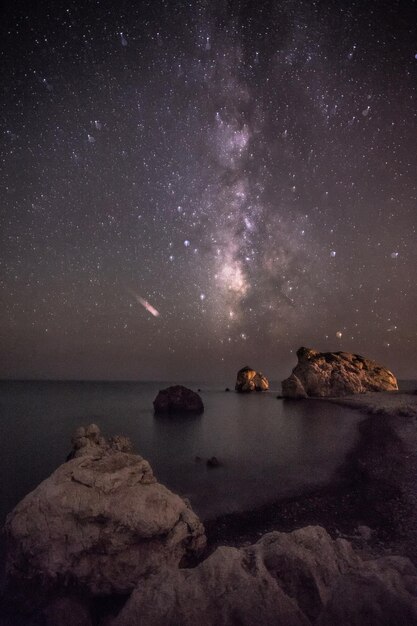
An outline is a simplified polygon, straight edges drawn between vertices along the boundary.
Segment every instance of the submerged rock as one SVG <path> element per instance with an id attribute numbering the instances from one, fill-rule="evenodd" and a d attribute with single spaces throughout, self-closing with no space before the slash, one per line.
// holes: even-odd
<path id="1" fill-rule="evenodd" d="M 49 588 L 76 588 L 89 597 L 99 595 L 126 594 L 132 591 L 144 577 L 164 566 L 177 566 L 185 555 L 196 555 L 205 547 L 204 526 L 185 501 L 157 482 L 149 463 L 141 457 L 130 452 L 123 451 L 127 440 L 117 438 L 105 441 L 97 427 L 78 430 L 73 439 L 75 450 L 73 458 L 59 467 L 54 473 L 23 499 L 7 517 L 5 529 L 7 547 L 6 570 L 8 587 L 34 588 L 40 584 L 43 595 Z"/>
<path id="2" fill-rule="evenodd" d="M 349 543 L 342 539 L 332 540 L 325 530 L 319 527 L 307 527 L 288 534 L 277 532 L 268 533 L 257 543 L 245 548 L 220 547 L 210 557 L 193 569 L 162 570 L 150 577 L 144 585 L 134 591 L 117 617 L 110 622 L 110 626 L 130 626 L 178 624 L 185 626 L 204 626 L 237 624 L 244 626 L 259 624 L 280 626 L 336 625 L 374 626 L 417 623 L 417 571 L 407 558 L 391 557 L 365 561 L 355 554 Z"/>
<path id="3" fill-rule="evenodd" d="M 208 457 L 206 464 L 208 467 L 213 468 L 220 467 L 220 463 L 217 457 L 213 456 L 209 458 Z"/>
<path id="4" fill-rule="evenodd" d="M 198 414 L 204 412 L 204 405 L 199 395 L 195 392 L 181 385 L 175 385 L 159 391 L 159 392 L 153 403 L 154 407 L 154 412 L 157 414 L 182 413 L 184 412 Z"/>
<path id="5" fill-rule="evenodd" d="M 312 349 L 302 347 L 297 351 L 298 363 L 289 378 L 282 382 L 283 396 L 291 398 L 320 397 L 330 396 L 334 397 L 373 391 L 398 391 L 398 385 L 395 377 L 390 371 L 374 362 L 359 355 L 345 352 L 333 352 L 321 353 Z"/>
<path id="6" fill-rule="evenodd" d="M 236 383 L 235 388 L 236 391 L 240 392 L 261 391 L 265 391 L 269 389 L 269 383 L 267 378 L 263 374 L 252 369 L 248 366 L 246 366 L 238 371 Z"/>

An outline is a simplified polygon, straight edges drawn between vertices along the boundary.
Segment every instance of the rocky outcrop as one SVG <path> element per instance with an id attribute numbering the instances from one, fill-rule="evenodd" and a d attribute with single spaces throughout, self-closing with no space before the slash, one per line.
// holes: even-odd
<path id="1" fill-rule="evenodd" d="M 282 387 L 283 397 L 286 398 L 298 399 L 307 398 L 308 395 L 303 385 L 298 377 L 293 373 L 292 373 L 289 378 L 282 382 Z"/>
<path id="2" fill-rule="evenodd" d="M 71 440 L 72 445 L 72 449 L 66 461 L 76 458 L 93 454 L 101 454 L 105 452 L 125 452 L 129 453 L 133 452 L 133 447 L 132 443 L 127 437 L 119 435 L 113 436 L 106 440 L 101 434 L 98 426 L 94 424 L 90 424 L 89 426 L 77 428 Z"/>
<path id="3" fill-rule="evenodd" d="M 327 626 L 342 625 L 369 626 L 417 623 L 417 571 L 407 558 L 391 557 L 365 561 L 355 554 L 349 543 L 341 539 L 332 540 L 325 530 L 319 527 L 307 527 L 288 534 L 275 532 L 265 535 L 257 544 L 241 549 L 221 546 L 207 559 L 195 568 L 160 571 L 149 578 L 144 586 L 135 590 L 117 617 L 110 622 L 111 626 L 163 626 L 171 624 L 211 626 L 235 624 L 250 626 L 257 624 L 280 626 Z"/>
<path id="4" fill-rule="evenodd" d="M 312 349 L 302 347 L 297 351 L 298 363 L 289 378 L 282 382 L 283 395 L 288 398 L 323 397 L 335 397 L 375 391 L 398 391 L 398 385 L 395 377 L 390 371 L 374 362 L 359 355 L 345 352 L 333 352 L 321 353 Z"/>
<path id="5" fill-rule="evenodd" d="M 160 390 L 153 403 L 155 414 L 186 413 L 201 414 L 204 410 L 204 406 L 200 396 L 195 392 L 181 385 L 175 385 L 162 390 Z"/>
<path id="6" fill-rule="evenodd" d="M 92 425 L 85 429 L 78 429 L 73 439 L 74 447 L 71 460 L 65 463 L 22 500 L 8 516 L 5 527 L 7 546 L 6 574 L 9 584 L 32 587 L 41 586 L 44 591 L 53 587 L 76 588 L 88 596 L 126 594 L 132 591 L 144 577 L 164 566 L 177 566 L 184 555 L 197 555 L 205 546 L 204 528 L 198 518 L 184 500 L 156 481 L 149 463 L 140 456 L 133 454 L 127 438 L 114 438 L 106 441 L 96 426 Z"/>
<path id="7" fill-rule="evenodd" d="M 168 624 L 215 626 L 264 624 L 268 626 L 332 626 L 336 625 L 381 626 L 417 624 L 417 570 L 407 558 L 391 557 L 363 560 L 344 539 L 333 540 L 323 528 L 311 526 L 289 533 L 273 532 L 263 536 L 257 543 L 243 548 L 221 547 L 194 568 L 179 568 L 180 559 L 187 554 L 197 556 L 205 544 L 204 528 L 186 502 L 157 482 L 147 461 L 132 453 L 130 442 L 122 436 L 105 440 L 95 424 L 75 431 L 71 458 L 20 502 L 7 519 L 5 529 L 7 545 L 6 584 L 7 612 L 0 606 L 0 615 L 10 618 L 8 624 L 42 624 L 46 626 L 164 626 Z M 363 527 L 361 533 L 369 535 L 370 529 Z"/>
<path id="8" fill-rule="evenodd" d="M 247 366 L 238 371 L 237 378 L 235 386 L 235 390 L 239 392 L 264 391 L 269 390 L 269 383 L 266 377 L 261 373 L 254 370 Z"/>

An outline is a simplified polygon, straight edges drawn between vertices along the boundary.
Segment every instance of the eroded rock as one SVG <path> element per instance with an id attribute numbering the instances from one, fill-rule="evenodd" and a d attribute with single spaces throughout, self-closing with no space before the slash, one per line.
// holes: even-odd
<path id="1" fill-rule="evenodd" d="M 97 428 L 78 429 L 73 439 L 75 456 L 59 468 L 21 501 L 9 515 L 5 525 L 7 548 L 7 581 L 24 585 L 42 584 L 43 589 L 74 586 L 91 596 L 129 593 L 138 585 L 143 577 L 163 566 L 177 566 L 184 556 L 198 554 L 205 546 L 204 528 L 198 518 L 184 500 L 156 481 L 149 463 L 140 456 L 124 451 L 129 442 L 124 438 L 115 438 L 105 441 Z"/>
<path id="2" fill-rule="evenodd" d="M 257 372 L 248 366 L 246 366 L 237 372 L 237 378 L 235 386 L 235 390 L 239 392 L 264 391 L 269 390 L 269 384 L 268 380 L 261 372 Z"/>
<path id="3" fill-rule="evenodd" d="M 113 436 L 107 439 L 101 435 L 99 427 L 95 424 L 91 424 L 86 427 L 80 427 L 76 429 L 71 439 L 72 449 L 67 458 L 67 461 L 77 457 L 95 454 L 101 454 L 105 452 L 117 451 L 122 452 L 133 452 L 133 447 L 132 443 L 127 437 L 120 435 Z"/>
<path id="4" fill-rule="evenodd" d="M 298 363 L 289 378 L 282 382 L 282 389 L 284 397 L 293 398 L 318 397 L 335 397 L 374 391 L 395 391 L 399 389 L 395 376 L 384 367 L 359 355 L 345 352 L 331 352 L 323 353 L 303 347 L 297 351 Z"/>

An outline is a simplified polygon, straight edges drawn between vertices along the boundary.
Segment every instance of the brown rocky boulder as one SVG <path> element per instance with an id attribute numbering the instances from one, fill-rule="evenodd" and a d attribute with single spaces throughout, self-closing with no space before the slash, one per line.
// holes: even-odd
<path id="1" fill-rule="evenodd" d="M 282 382 L 282 390 L 284 397 L 293 398 L 318 397 L 335 397 L 368 392 L 385 391 L 398 391 L 398 385 L 395 376 L 384 367 L 359 355 L 345 352 L 330 352 L 322 353 L 315 350 L 302 347 L 297 351 L 298 363 L 289 378 Z"/>
<path id="2" fill-rule="evenodd" d="M 195 392 L 181 385 L 175 385 L 159 391 L 153 403 L 155 414 L 165 414 L 186 413 L 199 414 L 204 411 L 204 406 L 201 397 Z"/>
<path id="3" fill-rule="evenodd" d="M 267 378 L 261 373 L 254 370 L 248 366 L 246 366 L 239 370 L 237 374 L 237 378 L 235 386 L 235 390 L 239 392 L 264 391 L 269 390 L 269 383 Z"/>
<path id="4" fill-rule="evenodd" d="M 5 528 L 7 554 L 6 559 L 6 581 L 9 588 L 41 589 L 40 595 L 46 596 L 52 589 L 65 590 L 77 589 L 86 597 L 129 593 L 150 573 L 164 566 L 176 567 L 186 555 L 195 556 L 206 546 L 204 527 L 186 502 L 157 481 L 148 462 L 131 451 L 127 438 L 104 439 L 96 426 L 92 425 L 84 429 L 78 429 L 73 439 L 73 458 L 59 467 L 56 471 L 23 499 L 7 517 Z"/>

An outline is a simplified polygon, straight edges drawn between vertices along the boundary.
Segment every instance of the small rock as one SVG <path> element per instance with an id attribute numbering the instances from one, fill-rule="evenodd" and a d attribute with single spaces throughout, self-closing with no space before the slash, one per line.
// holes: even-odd
<path id="1" fill-rule="evenodd" d="M 253 391 L 265 391 L 269 389 L 269 383 L 266 377 L 260 372 L 254 370 L 248 366 L 246 366 L 239 370 L 237 374 L 237 378 L 235 388 L 236 391 L 245 393 Z"/>
<path id="2" fill-rule="evenodd" d="M 210 458 L 209 458 L 206 463 L 208 467 L 214 468 L 220 466 L 220 463 L 218 459 L 214 456 Z"/>
<path id="3" fill-rule="evenodd" d="M 372 529 L 367 526 L 363 525 L 359 525 L 357 529 L 358 533 L 364 541 L 369 541 L 372 537 L 372 533 L 373 533 Z"/>
<path id="4" fill-rule="evenodd" d="M 153 402 L 154 411 L 156 415 L 174 413 L 191 413 L 198 414 L 204 412 L 204 404 L 198 393 L 180 385 L 173 385 L 172 387 L 168 387 L 165 389 L 161 389 Z"/>
<path id="5" fill-rule="evenodd" d="M 204 405 L 199 395 L 195 392 L 181 385 L 175 385 L 159 391 L 159 392 L 153 403 L 155 414 L 191 413 L 196 414 L 201 414 L 204 410 Z"/>

